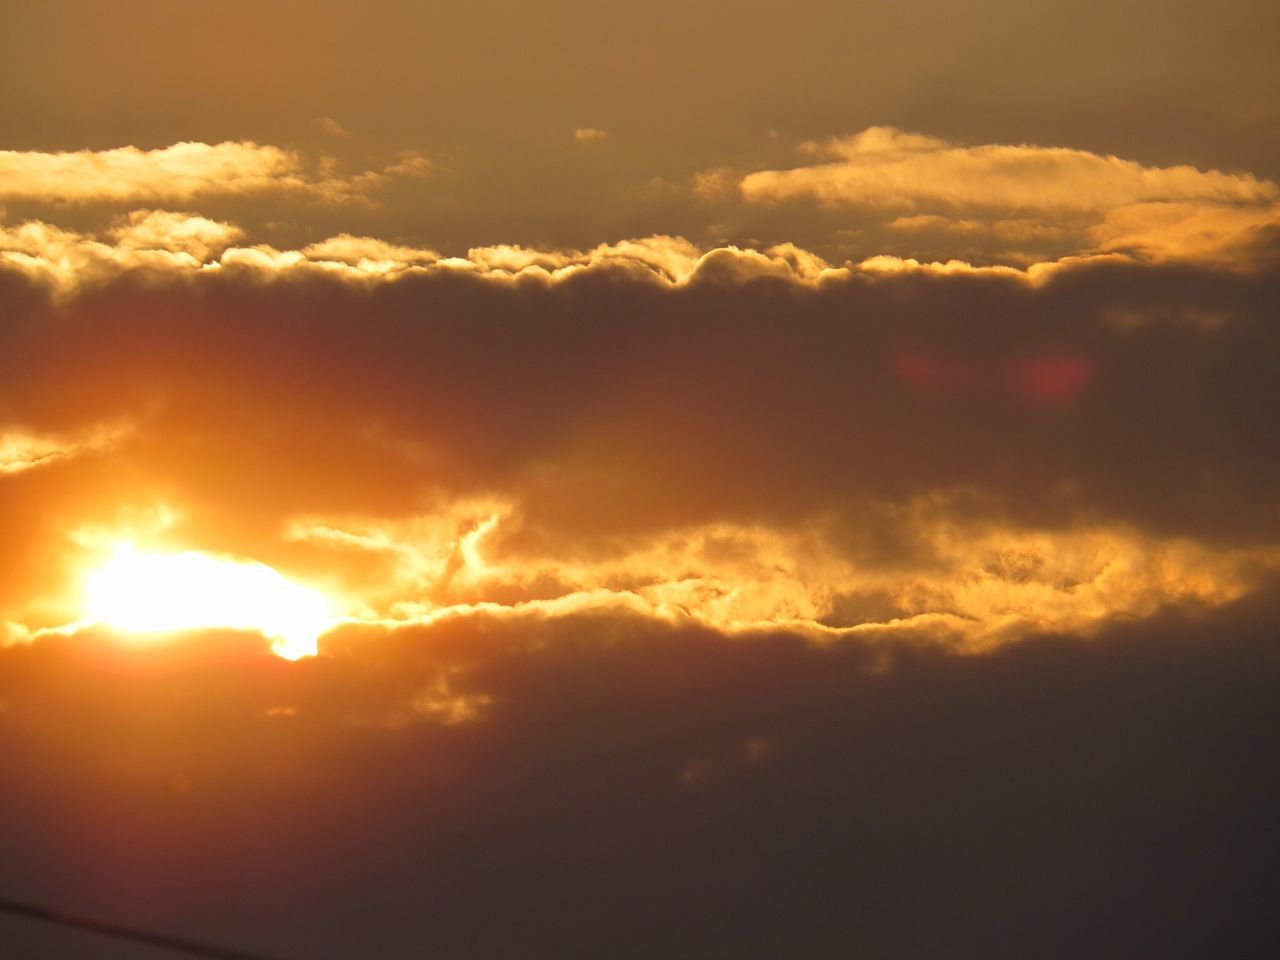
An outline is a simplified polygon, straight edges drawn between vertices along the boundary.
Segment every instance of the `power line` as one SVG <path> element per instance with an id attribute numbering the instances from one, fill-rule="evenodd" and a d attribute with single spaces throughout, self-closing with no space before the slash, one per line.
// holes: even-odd
<path id="1" fill-rule="evenodd" d="M 0 898 L 0 912 L 31 918 L 66 927 L 75 928 L 107 936 L 214 960 L 270 960 L 262 955 L 205 944 L 184 938 L 165 935 L 137 929 L 106 921 L 82 917 L 38 906 Z"/>

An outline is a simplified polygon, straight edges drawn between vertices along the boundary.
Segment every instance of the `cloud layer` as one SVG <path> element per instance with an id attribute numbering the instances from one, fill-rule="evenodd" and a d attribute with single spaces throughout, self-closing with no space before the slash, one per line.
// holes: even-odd
<path id="1" fill-rule="evenodd" d="M 323 659 L 286 664 L 237 635 L 207 634 L 170 651 L 127 651 L 91 634 L 0 651 L 0 806 L 7 867 L 30 891 L 83 911 L 284 956 L 328 958 L 432 953 L 454 958 L 543 957 L 649 957 L 669 951 L 767 958 L 786 950 L 831 959 L 853 952 L 1001 954 L 1011 941 L 1043 957 L 1222 949 L 1242 956 L 1273 939 L 1269 897 L 1255 896 L 1270 864 L 1265 843 L 1276 799 L 1260 776 L 1277 749 L 1274 605 L 1259 597 L 1208 616 L 1169 616 L 1112 628 L 1094 643 L 1043 637 L 979 659 L 856 643 L 820 650 L 782 634 L 738 640 L 616 616 L 576 617 L 554 625 L 472 621 L 390 632 L 348 631 Z M 26 955 L 65 954 L 68 936 L 9 921 L 5 941 Z M 129 957 L 93 944 L 96 957 Z"/>
<path id="2" fill-rule="evenodd" d="M 396 186 L 437 168 L 416 152 L 356 175 L 329 158 L 249 142 L 0 156 L 0 190 L 19 213 L 0 230 L 0 863 L 28 899 L 283 956 L 599 957 L 1271 955 L 1269 834 L 1280 681 L 1275 648 L 1280 547 L 1280 335 L 1275 183 L 1243 174 L 1144 165 L 1075 149 L 975 146 L 878 128 L 809 146 L 800 169 L 711 168 L 690 186 L 657 177 L 646 196 L 682 198 L 712 226 L 560 246 L 506 235 L 463 245 L 393 228 Z M 546 134 L 584 170 L 614 161 L 631 136 L 604 113 L 609 138 L 560 122 Z M 26 956 L 66 956 L 50 932 L 1 928 L 0 940 Z M 355 149 L 356 134 L 322 119 L 323 135 Z M 307 654 L 291 663 L 270 654 L 273 638 Z M 309 629 L 277 614 L 295 598 Z"/>
<path id="3" fill-rule="evenodd" d="M 34 462 L 36 437 L 68 438 L 76 458 L 38 471 L 11 471 L 5 619 L 37 629 L 68 621 L 37 613 L 74 598 L 74 567 L 92 556 L 76 530 L 112 528 L 167 503 L 186 516 L 176 528 L 152 534 L 324 576 L 357 617 L 412 622 L 498 610 L 522 617 L 616 608 L 733 632 L 777 623 L 822 643 L 856 633 L 896 631 L 974 650 L 1037 630 L 1092 631 L 1117 616 L 1146 616 L 1168 603 L 1224 603 L 1253 589 L 1280 549 L 1274 422 L 1259 416 L 1276 378 L 1272 272 L 1138 263 L 1118 256 L 1064 262 L 1033 272 L 886 261 L 836 269 L 797 249 L 701 251 L 684 241 L 656 237 L 574 253 L 479 247 L 462 259 L 345 235 L 301 251 L 229 247 L 208 262 L 192 255 L 232 242 L 234 228 L 201 218 L 146 212 L 118 222 L 107 241 L 41 233 L 110 265 L 95 284 L 50 290 L 30 260 L 12 262 L 3 363 L 13 464 Z M 86 441 L 107 420 L 133 426 L 109 448 Z"/>

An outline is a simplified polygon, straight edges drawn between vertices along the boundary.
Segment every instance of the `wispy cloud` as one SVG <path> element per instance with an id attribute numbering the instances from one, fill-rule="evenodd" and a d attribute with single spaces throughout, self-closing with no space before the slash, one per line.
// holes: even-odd
<path id="1" fill-rule="evenodd" d="M 47 466 L 88 453 L 108 448 L 131 432 L 131 427 L 118 424 L 108 424 L 70 433 L 42 433 L 19 427 L 0 428 L 0 476 L 17 474 Z"/>

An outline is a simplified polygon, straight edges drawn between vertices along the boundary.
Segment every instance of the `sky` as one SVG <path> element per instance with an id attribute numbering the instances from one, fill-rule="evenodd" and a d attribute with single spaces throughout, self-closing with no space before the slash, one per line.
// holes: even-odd
<path id="1" fill-rule="evenodd" d="M 1276 752 L 1280 742 L 1280 130 L 1279 7 L 1261 2 L 1078 3 L 1056 9 L 1011 3 L 457 4 L 52 2 L 6 6 L 0 36 L 0 897 L 282 958 L 1262 957 L 1276 955 Z M 146 950 L 0 915 L 0 940 L 15 957 L 145 958 Z"/>

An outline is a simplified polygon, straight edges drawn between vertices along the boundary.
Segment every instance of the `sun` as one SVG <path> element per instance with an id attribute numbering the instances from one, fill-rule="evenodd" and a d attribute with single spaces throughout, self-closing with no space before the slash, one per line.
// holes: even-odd
<path id="1" fill-rule="evenodd" d="M 290 660 L 316 655 L 318 637 L 337 622 L 332 603 L 322 594 L 293 582 L 269 566 L 256 562 L 191 551 L 172 553 L 141 552 L 129 543 L 119 545 L 107 561 L 87 577 L 85 593 L 86 616 L 91 620 L 121 631 L 146 634 L 218 627 L 258 631 L 271 640 L 273 653 Z"/>

